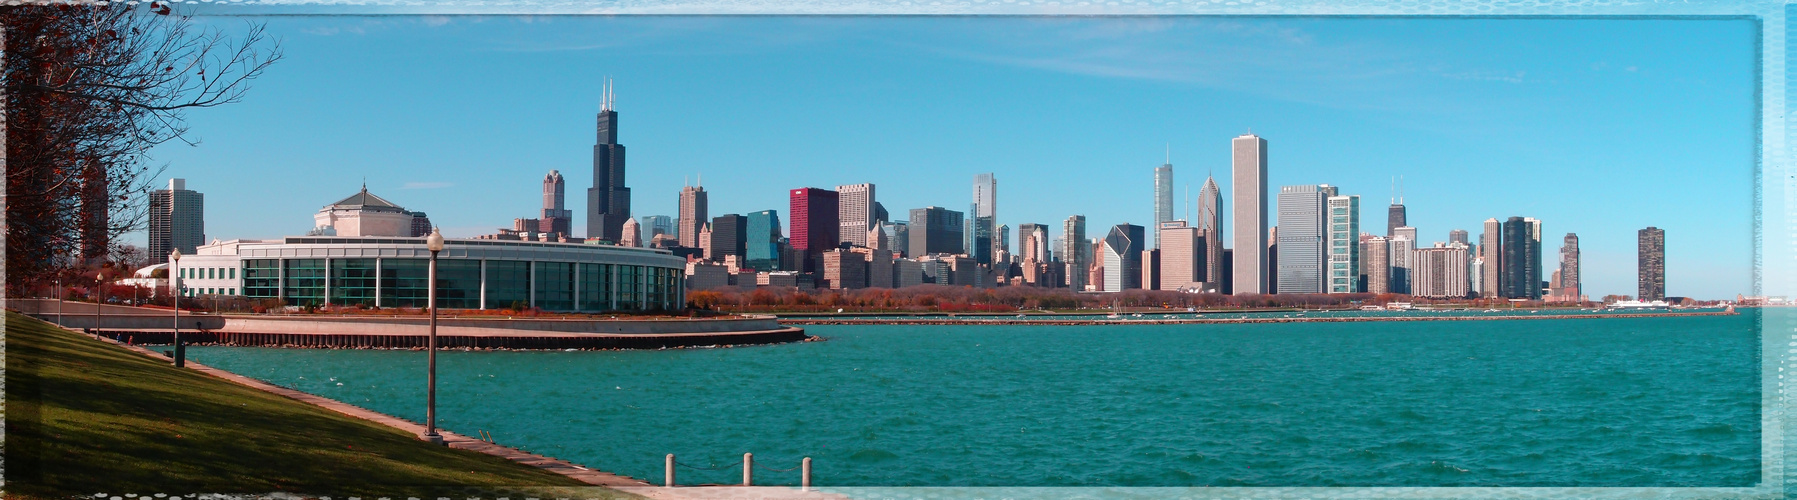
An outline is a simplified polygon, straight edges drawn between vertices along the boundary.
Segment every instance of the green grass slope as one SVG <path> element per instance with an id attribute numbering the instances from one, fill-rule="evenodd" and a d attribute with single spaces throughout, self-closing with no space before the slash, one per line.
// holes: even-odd
<path id="1" fill-rule="evenodd" d="M 267 493 L 277 491 L 316 495 L 395 496 L 441 494 L 492 496 L 564 492 L 582 497 L 632 497 L 620 492 L 585 486 L 572 479 L 484 454 L 428 444 L 407 433 L 186 370 L 7 311 L 5 325 L 4 492 L 7 499 L 54 498 L 101 493 L 118 494 Z"/>

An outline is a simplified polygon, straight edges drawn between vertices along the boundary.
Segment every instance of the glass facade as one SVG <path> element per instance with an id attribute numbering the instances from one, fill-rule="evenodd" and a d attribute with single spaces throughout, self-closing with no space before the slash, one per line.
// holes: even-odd
<path id="1" fill-rule="evenodd" d="M 273 298 L 279 296 L 280 264 L 280 259 L 249 259 L 244 261 L 245 272 L 243 285 L 246 297 L 257 298 Z"/>
<path id="2" fill-rule="evenodd" d="M 642 266 L 620 265 L 619 269 L 618 284 L 619 291 L 616 307 L 622 310 L 632 310 L 646 308 L 643 304 Z"/>
<path id="3" fill-rule="evenodd" d="M 535 290 L 535 306 L 543 310 L 556 311 L 574 311 L 574 293 L 575 281 L 573 264 L 562 262 L 537 262 L 533 264 L 535 276 L 533 283 Z"/>
<path id="4" fill-rule="evenodd" d="M 371 306 L 376 305 L 377 286 L 376 259 L 333 259 L 330 264 L 329 303 L 337 305 L 352 305 L 363 304 Z"/>
<path id="5" fill-rule="evenodd" d="M 588 311 L 602 311 L 614 309 L 611 302 L 613 271 L 614 266 L 609 264 L 579 264 L 579 300 L 578 309 Z"/>
<path id="6" fill-rule="evenodd" d="M 438 307 L 448 309 L 497 309 L 534 306 L 549 311 L 675 310 L 684 307 L 683 269 L 612 264 L 543 261 L 442 259 L 438 261 Z M 386 307 L 427 307 L 429 259 L 417 258 L 260 258 L 243 260 L 242 290 L 248 298 L 285 298 L 287 305 L 305 306 L 330 304 L 337 305 L 365 304 Z M 239 288 L 190 288 L 185 295 L 236 294 Z M 236 276 L 234 268 L 217 268 L 212 276 L 223 278 Z M 207 276 L 206 268 L 183 269 L 197 278 Z"/>
<path id="7" fill-rule="evenodd" d="M 380 266 L 381 307 L 428 307 L 428 259 L 383 259 Z"/>
<path id="8" fill-rule="evenodd" d="M 285 283 L 282 295 L 286 297 L 286 302 L 291 305 L 303 306 L 310 305 L 322 305 L 324 301 L 326 274 L 326 259 L 289 259 L 284 262 Z"/>
<path id="9" fill-rule="evenodd" d="M 438 264 L 438 308 L 477 309 L 482 308 L 481 299 L 481 260 L 451 260 L 439 259 Z"/>
<path id="10" fill-rule="evenodd" d="M 530 291 L 530 274 L 531 262 L 523 261 L 511 261 L 489 260 L 486 264 L 486 306 L 490 309 L 519 309 L 528 308 L 531 302 Z"/>

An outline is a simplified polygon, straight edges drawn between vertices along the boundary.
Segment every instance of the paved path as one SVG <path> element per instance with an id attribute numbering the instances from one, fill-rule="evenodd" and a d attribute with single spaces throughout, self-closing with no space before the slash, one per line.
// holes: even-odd
<path id="1" fill-rule="evenodd" d="M 563 460 L 535 454 L 439 429 L 439 434 L 448 446 L 492 455 L 546 470 L 596 486 L 602 486 L 658 500 L 751 499 L 847 499 L 843 496 L 788 487 L 747 487 L 735 486 L 668 488 L 653 486 L 646 481 L 592 469 Z M 425 429 L 420 424 L 327 398 L 266 383 L 262 381 L 189 361 L 184 364 L 186 368 L 252 388 L 294 399 L 352 417 L 370 421 L 411 433 L 422 438 Z M 102 336 L 100 340 L 157 360 L 173 361 L 163 353 L 138 346 L 124 344 Z M 79 330 L 67 329 L 80 334 Z"/>

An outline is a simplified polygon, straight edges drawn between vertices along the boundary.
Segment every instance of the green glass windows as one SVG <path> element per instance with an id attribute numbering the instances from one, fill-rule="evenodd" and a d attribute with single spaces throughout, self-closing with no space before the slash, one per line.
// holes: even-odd
<path id="1" fill-rule="evenodd" d="M 570 311 L 574 309 L 574 289 L 575 283 L 572 263 L 560 262 L 537 262 L 533 264 L 535 275 L 534 283 L 535 291 L 535 304 L 539 309 L 554 311 Z"/>
<path id="2" fill-rule="evenodd" d="M 285 286 L 283 294 L 290 305 L 320 305 L 324 303 L 326 272 L 326 259 L 289 259 L 284 262 L 285 272 Z"/>
<path id="3" fill-rule="evenodd" d="M 330 303 L 340 305 L 349 305 L 360 304 L 375 305 L 377 288 L 376 259 L 333 259 L 331 263 L 330 299 Z"/>

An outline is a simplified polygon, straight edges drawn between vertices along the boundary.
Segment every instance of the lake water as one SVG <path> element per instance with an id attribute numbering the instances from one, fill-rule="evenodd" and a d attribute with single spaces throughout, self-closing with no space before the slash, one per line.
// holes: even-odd
<path id="1" fill-rule="evenodd" d="M 664 454 L 675 453 L 681 463 L 723 470 L 679 470 L 681 484 L 740 482 L 740 454 L 753 451 L 759 465 L 784 469 L 813 456 L 815 484 L 826 486 L 1748 486 L 1760 473 L 1758 310 L 1736 316 L 1545 320 L 1269 324 L 1043 326 L 807 326 L 828 341 L 739 348 L 593 352 L 441 352 L 438 425 L 466 436 L 488 431 L 500 443 L 660 484 Z M 425 353 L 406 351 L 199 347 L 188 352 L 198 362 L 413 420 L 424 420 Z M 757 471 L 757 484 L 797 484 L 798 472 Z"/>

